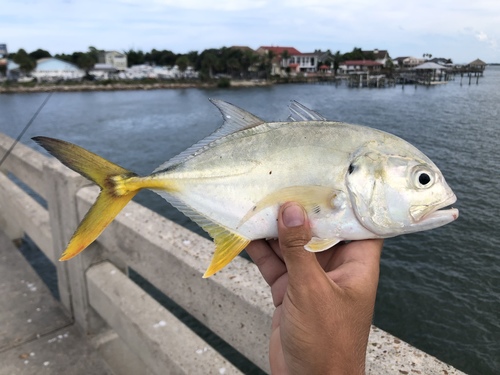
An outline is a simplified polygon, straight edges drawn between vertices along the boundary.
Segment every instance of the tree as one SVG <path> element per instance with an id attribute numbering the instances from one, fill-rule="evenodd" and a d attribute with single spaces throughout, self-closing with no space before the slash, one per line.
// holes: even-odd
<path id="1" fill-rule="evenodd" d="M 188 59 L 191 66 L 195 66 L 196 63 L 199 57 L 198 51 L 191 51 L 186 55 Z"/>
<path id="2" fill-rule="evenodd" d="M 48 51 L 41 49 L 37 49 L 37 50 L 30 53 L 29 55 L 32 59 L 36 61 L 40 59 L 45 58 L 52 57 L 50 53 Z"/>
<path id="3" fill-rule="evenodd" d="M 189 60 L 187 56 L 183 55 L 179 56 L 174 64 L 178 66 L 178 68 L 181 72 L 185 72 L 189 64 Z"/>
<path id="4" fill-rule="evenodd" d="M 288 59 L 291 57 L 289 51 L 285 49 L 282 53 L 281 55 L 282 63 L 283 66 L 288 66 Z"/>
<path id="5" fill-rule="evenodd" d="M 334 74 L 337 74 L 337 72 L 339 68 L 340 63 L 342 60 L 342 56 L 340 52 L 341 51 L 337 51 L 333 57 L 333 62 Z"/>
<path id="6" fill-rule="evenodd" d="M 344 54 L 342 59 L 343 61 L 352 60 L 364 60 L 367 58 L 361 49 L 361 48 L 354 47 L 352 51 Z"/>
<path id="7" fill-rule="evenodd" d="M 129 51 L 124 53 L 127 55 L 128 67 L 135 65 L 140 65 L 145 63 L 145 58 L 144 54 L 141 50 L 137 51 L 130 49 Z"/>
<path id="8" fill-rule="evenodd" d="M 218 57 L 219 51 L 215 49 L 211 49 L 207 50 L 204 50 L 200 56 L 200 61 L 202 73 L 207 74 L 211 80 L 214 76 L 214 71 L 218 70 L 221 64 Z"/>
<path id="9" fill-rule="evenodd" d="M 24 49 L 19 49 L 14 58 L 14 62 L 18 64 L 19 64 L 20 70 L 26 74 L 30 72 L 36 67 L 36 63 L 27 53 Z"/>
<path id="10" fill-rule="evenodd" d="M 81 54 L 77 59 L 76 63 L 81 69 L 85 71 L 87 75 L 97 62 L 91 54 L 81 53 Z"/>

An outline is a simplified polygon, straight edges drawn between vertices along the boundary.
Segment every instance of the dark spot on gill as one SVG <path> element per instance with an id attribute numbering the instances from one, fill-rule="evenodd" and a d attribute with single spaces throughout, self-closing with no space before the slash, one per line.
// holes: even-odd
<path id="1" fill-rule="evenodd" d="M 353 164 L 350 164 L 348 168 L 348 173 L 349 175 L 353 173 L 356 168 Z"/>
<path id="2" fill-rule="evenodd" d="M 269 175 L 273 174 L 272 173 L 272 171 L 269 171 Z"/>

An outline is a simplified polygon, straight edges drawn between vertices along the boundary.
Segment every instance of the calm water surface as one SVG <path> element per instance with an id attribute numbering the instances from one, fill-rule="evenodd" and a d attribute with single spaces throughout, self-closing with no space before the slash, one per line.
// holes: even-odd
<path id="1" fill-rule="evenodd" d="M 200 89 L 87 93 L 55 93 L 22 141 L 32 147 L 37 147 L 29 139 L 36 135 L 46 135 L 74 142 L 140 174 L 150 173 L 155 167 L 215 130 L 222 122 L 219 112 L 206 98 L 211 97 L 227 100 L 269 121 L 286 120 L 288 100 L 295 99 L 331 119 L 371 126 L 400 136 L 418 147 L 438 165 L 457 196 L 461 216 L 456 222 L 436 230 L 389 239 L 385 243 L 375 315 L 375 324 L 408 342 L 470 374 L 500 374 L 500 234 L 500 186 L 499 182 L 500 152 L 498 146 L 500 138 L 500 69 L 489 67 L 478 85 L 460 85 L 460 78 L 445 85 L 430 88 L 409 86 L 386 89 L 351 89 L 326 85 L 286 85 L 262 88 L 204 90 Z M 0 94 L 0 131 L 15 138 L 44 99 L 47 94 Z M 199 233 L 200 229 L 153 192 L 139 193 L 136 200 L 163 215 Z"/>

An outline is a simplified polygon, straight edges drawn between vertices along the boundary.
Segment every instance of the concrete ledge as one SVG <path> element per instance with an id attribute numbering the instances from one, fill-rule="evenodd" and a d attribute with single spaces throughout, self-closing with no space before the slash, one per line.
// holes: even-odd
<path id="1" fill-rule="evenodd" d="M 90 268 L 87 272 L 89 299 L 91 305 L 119 335 L 154 374 L 240 374 L 241 372 L 231 364 L 169 312 L 153 299 L 115 267 L 110 263 L 104 262 Z"/>
<path id="2" fill-rule="evenodd" d="M 0 375 L 57 375 L 61 374 L 82 375 L 90 374 L 94 375 L 113 375 L 110 369 L 88 342 L 78 329 L 66 315 L 63 308 L 53 297 L 44 283 L 9 239 L 0 231 L 0 294 L 2 298 L 0 305 Z"/>
<path id="3" fill-rule="evenodd" d="M 11 223 L 15 223 L 16 227 L 22 228 L 24 232 L 30 236 L 31 238 L 50 260 L 54 263 L 56 259 L 53 249 L 53 245 L 50 226 L 49 214 L 43 207 L 30 196 L 24 192 L 21 188 L 2 173 L 0 173 L 0 205 L 1 209 L 0 216 Z"/>
<path id="4" fill-rule="evenodd" d="M 18 143 L 2 165 L 2 170 L 6 170 L 12 173 L 32 189 L 40 196 L 45 198 L 45 194 L 44 187 L 42 183 L 43 179 L 43 164 L 46 162 L 56 162 L 55 159 L 41 158 L 41 154 L 33 149 L 21 143 Z M 1 133 L 0 134 L 0 154 L 3 158 L 4 153 L 11 147 L 15 140 Z"/>
<path id="5" fill-rule="evenodd" d="M 178 225 L 134 202 L 130 202 L 105 231 L 101 235 L 98 240 L 113 258 L 119 258 L 185 309 L 196 318 L 264 371 L 269 371 L 268 354 L 268 346 L 273 308 L 272 298 L 268 287 L 254 264 L 240 257 L 235 258 L 223 271 L 208 279 L 201 279 L 215 248 L 212 242 Z M 98 189 L 89 187 L 80 190 L 77 194 L 79 213 L 83 216 L 97 197 Z"/>
<path id="6" fill-rule="evenodd" d="M 366 364 L 366 374 L 369 375 L 403 375 L 407 374 L 414 375 L 465 375 L 464 373 L 428 354 L 416 348 L 384 331 L 372 325 L 367 351 Z"/>

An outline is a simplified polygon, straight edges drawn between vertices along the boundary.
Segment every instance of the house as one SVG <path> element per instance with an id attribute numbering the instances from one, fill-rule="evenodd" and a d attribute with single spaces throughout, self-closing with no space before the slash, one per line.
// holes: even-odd
<path id="1" fill-rule="evenodd" d="M 406 57 L 399 57 L 395 59 L 394 60 L 398 62 L 398 66 L 402 68 L 413 68 L 426 62 L 426 60 L 422 58 L 418 58 L 410 56 Z"/>
<path id="2" fill-rule="evenodd" d="M 485 70 L 487 64 L 483 61 L 479 59 L 477 59 L 466 65 L 469 67 L 473 69 L 481 72 Z"/>
<path id="3" fill-rule="evenodd" d="M 81 80 L 85 75 L 85 71 L 79 68 L 75 65 L 65 61 L 55 58 L 49 57 L 51 58 L 43 58 L 38 60 L 36 68 L 30 73 L 38 82 L 45 81 L 72 80 Z"/>
<path id="4" fill-rule="evenodd" d="M 432 62 L 426 62 L 411 69 L 416 72 L 416 76 L 417 80 L 421 82 L 425 82 L 429 84 L 433 83 L 441 82 L 445 83 L 447 80 L 447 74 L 448 68 L 442 65 Z"/>
<path id="5" fill-rule="evenodd" d="M 275 47 L 263 46 L 258 48 L 256 52 L 261 55 L 268 55 L 271 51 L 273 56 L 272 63 L 272 74 L 279 75 L 285 75 L 288 67 L 291 74 L 313 72 L 318 72 L 319 63 L 328 60 L 328 52 L 317 51 L 309 53 L 303 53 L 292 47 Z"/>
<path id="6" fill-rule="evenodd" d="M 342 74 L 347 74 L 366 73 L 364 72 L 372 73 L 376 73 L 380 72 L 383 67 L 383 64 L 379 62 L 371 60 L 347 60 L 339 65 L 339 69 Z"/>
<path id="7" fill-rule="evenodd" d="M 436 57 L 438 58 L 433 58 L 430 60 L 428 60 L 428 62 L 432 62 L 443 66 L 452 67 L 453 65 L 453 63 L 451 59 Z"/>
<path id="8" fill-rule="evenodd" d="M 291 57 L 294 56 L 294 57 L 302 55 L 298 50 L 293 47 L 265 46 L 260 46 L 256 51 L 258 55 L 265 56 L 272 55 L 271 62 L 271 75 L 280 75 L 285 73 L 285 69 L 289 66 Z M 283 58 L 282 55 L 288 55 L 288 58 Z M 300 62 L 298 66 L 294 65 L 293 68 L 296 69 L 300 64 Z"/>
<path id="9" fill-rule="evenodd" d="M 126 71 L 128 63 L 127 59 L 127 55 L 123 53 L 115 51 L 100 51 L 98 57 L 98 64 L 105 64 L 113 66 L 116 70 L 121 71 Z"/>
<path id="10" fill-rule="evenodd" d="M 387 67 L 388 62 L 392 60 L 391 59 L 387 50 L 381 50 L 375 49 L 372 51 L 362 51 L 363 54 L 368 57 L 372 57 L 374 58 L 376 62 L 380 63 L 385 67 Z"/>

